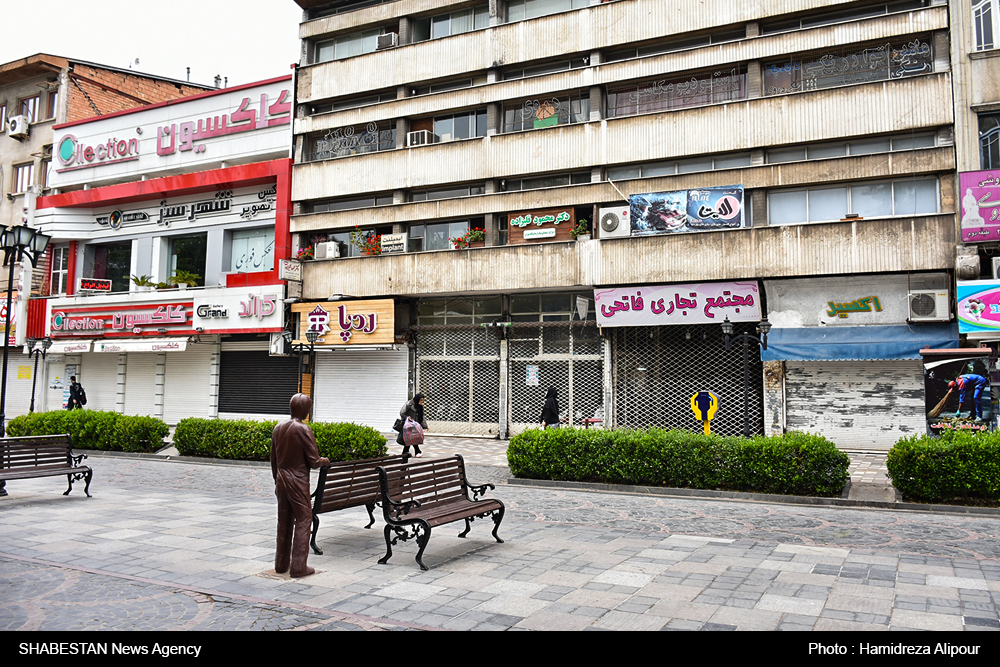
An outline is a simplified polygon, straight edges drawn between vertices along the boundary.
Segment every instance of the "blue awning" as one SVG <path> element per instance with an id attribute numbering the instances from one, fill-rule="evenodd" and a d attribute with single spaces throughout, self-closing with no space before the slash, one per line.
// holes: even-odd
<path id="1" fill-rule="evenodd" d="M 923 348 L 958 348 L 958 325 L 945 323 L 941 324 L 917 324 L 892 326 L 773 328 L 768 335 L 767 349 L 760 354 L 763 361 L 788 360 L 865 360 L 920 359 L 919 351 Z"/>

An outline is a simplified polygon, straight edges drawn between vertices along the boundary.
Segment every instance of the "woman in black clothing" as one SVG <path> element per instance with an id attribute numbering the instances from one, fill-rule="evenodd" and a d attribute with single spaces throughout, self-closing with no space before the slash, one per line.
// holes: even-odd
<path id="1" fill-rule="evenodd" d="M 403 434 L 407 417 L 411 418 L 421 426 L 426 431 L 428 427 L 425 420 L 423 407 L 422 403 L 425 396 L 421 393 L 416 393 L 414 397 L 403 406 L 400 411 L 400 417 L 404 424 L 404 427 L 400 429 L 396 442 L 403 447 L 403 455 L 409 455 L 409 447 L 404 440 Z M 414 445 L 415 456 L 420 458 L 421 452 L 419 445 Z"/>
<path id="2" fill-rule="evenodd" d="M 543 428 L 558 428 L 560 424 L 559 409 L 557 398 L 557 391 L 555 387 L 550 387 L 547 392 L 543 409 L 541 416 L 541 424 Z"/>

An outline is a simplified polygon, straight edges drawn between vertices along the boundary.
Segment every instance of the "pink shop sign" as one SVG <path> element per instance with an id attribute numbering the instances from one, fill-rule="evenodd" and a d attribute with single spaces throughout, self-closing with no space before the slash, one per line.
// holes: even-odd
<path id="1" fill-rule="evenodd" d="M 758 282 L 752 281 L 697 284 L 662 285 L 621 288 L 595 289 L 595 301 L 598 325 L 602 327 L 627 326 L 658 326 L 662 325 L 720 323 L 727 317 L 733 322 L 755 322 L 761 319 Z"/>
<path id="2" fill-rule="evenodd" d="M 1000 239 L 1000 169 L 989 171 L 965 172 L 960 173 L 960 191 L 962 240 L 966 242 L 995 241 Z"/>

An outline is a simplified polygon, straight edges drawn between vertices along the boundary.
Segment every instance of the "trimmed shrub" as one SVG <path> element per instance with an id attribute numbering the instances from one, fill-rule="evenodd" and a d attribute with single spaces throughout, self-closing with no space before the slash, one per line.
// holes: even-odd
<path id="1" fill-rule="evenodd" d="M 977 500 L 1000 502 L 1000 432 L 977 434 L 965 431 L 944 431 L 939 438 L 925 435 L 912 436 L 900 439 L 889 452 L 887 459 L 888 476 L 896 489 L 908 499 L 944 502 L 958 499 L 966 503 Z"/>
<path id="2" fill-rule="evenodd" d="M 169 433 L 169 427 L 162 420 L 153 417 L 123 415 L 110 411 L 76 410 L 55 410 L 19 416 L 9 422 L 6 433 L 11 436 L 53 435 L 67 433 L 71 436 L 74 448 L 147 453 L 156 451 L 164 446 L 164 441 Z"/>
<path id="3" fill-rule="evenodd" d="M 271 436 L 277 421 L 262 421 L 189 418 L 179 421 L 174 434 L 174 444 L 181 455 L 221 458 L 225 459 L 266 461 L 270 458 Z M 320 455 L 328 458 L 332 461 L 340 461 L 384 456 L 386 452 L 386 438 L 373 428 L 350 423 L 309 423 L 315 435 Z"/>
<path id="4" fill-rule="evenodd" d="M 530 429 L 511 439 L 507 452 L 510 469 L 516 477 L 681 488 L 712 489 L 793 495 L 831 496 L 840 494 L 848 479 L 849 456 L 821 436 L 794 432 L 782 436 L 750 438 L 711 436 L 684 431 L 655 429 L 639 430 L 585 430 L 569 429 Z"/>

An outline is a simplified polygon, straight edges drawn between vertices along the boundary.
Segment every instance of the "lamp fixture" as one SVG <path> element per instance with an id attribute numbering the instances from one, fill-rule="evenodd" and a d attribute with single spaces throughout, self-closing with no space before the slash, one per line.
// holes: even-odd
<path id="1" fill-rule="evenodd" d="M 158 327 L 157 332 L 162 335 L 167 333 L 167 329 L 165 328 L 159 328 Z"/>

